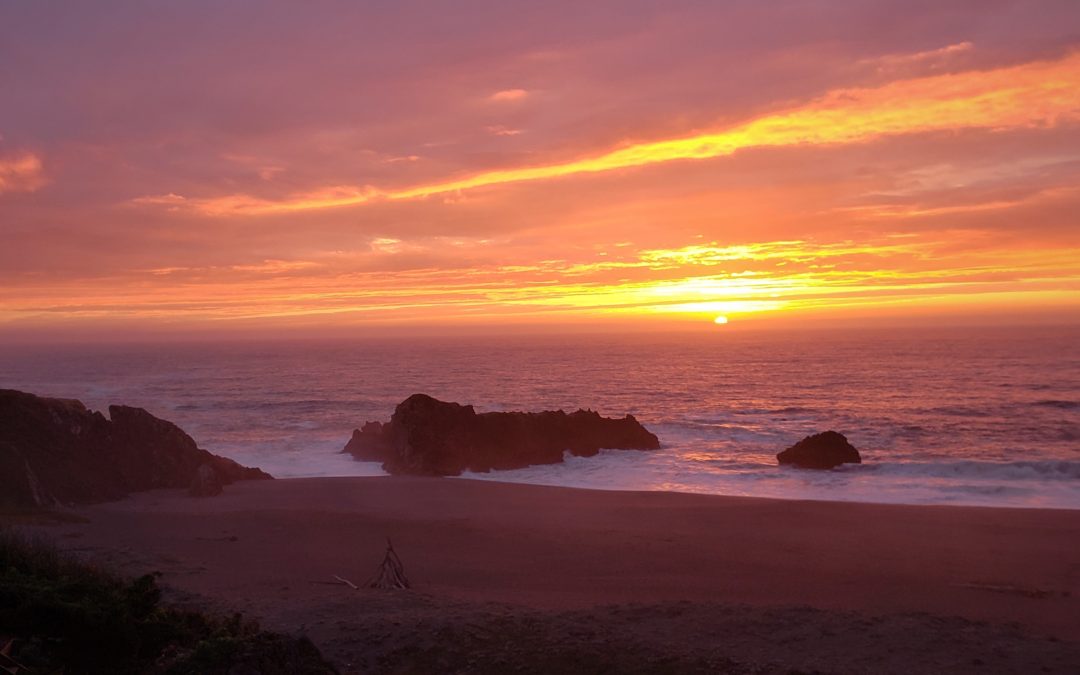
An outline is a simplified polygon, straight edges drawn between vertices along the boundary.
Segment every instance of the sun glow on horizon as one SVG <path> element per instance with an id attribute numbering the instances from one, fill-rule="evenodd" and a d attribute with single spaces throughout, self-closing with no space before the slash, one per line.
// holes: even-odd
<path id="1" fill-rule="evenodd" d="M 1067 305 L 1078 297 L 1080 282 L 1076 277 L 1062 285 L 1072 262 L 1080 257 L 1080 247 L 1054 253 L 1013 251 L 1007 260 L 999 254 L 940 258 L 952 243 L 910 240 L 898 245 L 887 239 L 880 242 L 817 244 L 799 241 L 768 242 L 737 247 L 694 245 L 681 249 L 641 252 L 635 261 L 613 261 L 585 265 L 554 262 L 536 266 L 495 267 L 470 271 L 466 276 L 417 270 L 386 279 L 377 273 L 349 275 L 328 281 L 318 262 L 272 261 L 219 272 L 178 268 L 154 271 L 164 284 L 157 288 L 131 287 L 122 294 L 103 294 L 100 302 L 67 299 L 80 296 L 78 288 L 55 287 L 0 300 L 0 321 L 10 325 L 63 316 L 69 320 L 230 321 L 292 321 L 318 318 L 379 323 L 400 321 L 459 322 L 558 320 L 571 323 L 592 317 L 614 320 L 630 316 L 703 318 L 722 326 L 734 315 L 748 317 L 851 307 L 908 310 L 949 301 L 979 306 L 982 298 L 995 299 L 1021 294 L 1035 303 Z M 615 282 L 604 280 L 610 272 L 625 274 L 636 270 L 675 278 Z M 924 270 L 882 269 L 912 256 L 928 261 Z M 230 281 L 231 274 L 242 271 L 249 279 L 245 282 Z M 565 279 L 557 284 L 543 282 L 552 276 Z"/>

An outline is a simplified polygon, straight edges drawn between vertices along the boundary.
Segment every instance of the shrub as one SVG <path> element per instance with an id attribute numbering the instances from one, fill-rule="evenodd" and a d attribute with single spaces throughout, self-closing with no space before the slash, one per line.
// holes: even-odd
<path id="1" fill-rule="evenodd" d="M 224 618 L 163 606 L 156 574 L 127 579 L 64 554 L 43 542 L 0 528 L 0 646 L 14 638 L 10 656 L 24 666 L 49 672 L 59 670 L 71 673 L 225 673 L 239 666 L 250 672 L 316 674 L 337 672 L 308 640 L 259 630 L 257 623 L 244 621 L 240 615 Z"/>

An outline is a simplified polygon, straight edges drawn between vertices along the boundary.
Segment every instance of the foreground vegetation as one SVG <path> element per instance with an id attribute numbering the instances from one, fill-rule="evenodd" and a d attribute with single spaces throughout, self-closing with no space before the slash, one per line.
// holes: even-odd
<path id="1" fill-rule="evenodd" d="M 260 630 L 254 622 L 244 621 L 240 615 L 224 618 L 169 607 L 161 604 L 161 591 L 153 574 L 130 580 L 72 558 L 46 544 L 5 529 L 0 529 L 0 672 L 24 672 L 21 668 L 48 673 L 113 673 L 210 674 L 235 672 L 277 674 L 319 674 L 336 672 L 309 640 Z"/>

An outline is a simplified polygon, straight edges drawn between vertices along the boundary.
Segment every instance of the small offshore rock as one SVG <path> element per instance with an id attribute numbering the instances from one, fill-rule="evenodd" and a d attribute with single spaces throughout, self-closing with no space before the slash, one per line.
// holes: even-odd
<path id="1" fill-rule="evenodd" d="M 818 469 L 831 469 L 845 463 L 862 463 L 861 457 L 858 451 L 843 434 L 831 430 L 806 437 L 794 445 L 777 454 L 779 465 L 793 465 L 801 468 Z"/>

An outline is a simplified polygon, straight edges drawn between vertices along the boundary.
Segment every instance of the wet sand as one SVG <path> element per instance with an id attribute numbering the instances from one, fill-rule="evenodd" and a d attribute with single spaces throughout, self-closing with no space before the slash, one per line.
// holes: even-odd
<path id="1" fill-rule="evenodd" d="M 195 499 L 180 491 L 155 491 L 118 502 L 77 509 L 89 522 L 37 528 L 60 545 L 134 575 L 158 570 L 173 600 L 246 613 L 269 627 L 307 634 L 346 672 L 512 672 L 589 671 L 695 672 L 1068 672 L 1080 664 L 1080 511 L 905 506 L 773 500 L 650 492 L 608 492 L 449 479 L 380 477 L 297 479 L 236 484 L 216 498 Z M 390 536 L 414 587 L 409 591 L 355 590 L 333 582 L 336 575 L 363 586 L 381 560 Z"/>

